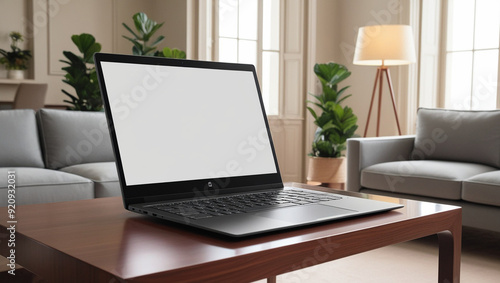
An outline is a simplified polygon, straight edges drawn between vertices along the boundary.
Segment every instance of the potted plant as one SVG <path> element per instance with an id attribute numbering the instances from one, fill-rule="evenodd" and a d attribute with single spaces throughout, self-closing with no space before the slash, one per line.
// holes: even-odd
<path id="1" fill-rule="evenodd" d="M 103 105 L 93 59 L 93 53 L 101 51 L 101 44 L 97 43 L 94 36 L 84 33 L 79 35 L 73 35 L 71 38 L 74 43 L 82 54 L 79 56 L 69 51 L 62 51 L 67 60 L 60 60 L 60 62 L 66 63 L 68 66 L 62 68 L 66 73 L 64 77 L 63 82 L 73 87 L 76 93 L 75 95 L 71 94 L 67 90 L 62 90 L 62 92 L 72 99 L 63 101 L 74 105 L 68 108 L 69 110 L 90 111 L 102 111 Z"/>
<path id="2" fill-rule="evenodd" d="M 8 78 L 17 79 L 24 79 L 24 72 L 28 67 L 28 61 L 32 56 L 30 50 L 23 50 L 17 45 L 21 42 L 25 40 L 24 39 L 21 33 L 13 31 L 9 35 L 11 42 L 10 46 L 12 51 L 8 51 L 0 48 L 0 54 L 4 56 L 0 59 L 0 63 L 5 65 L 8 72 Z"/>
<path id="3" fill-rule="evenodd" d="M 338 90 L 338 84 L 351 75 L 345 66 L 334 63 L 328 63 L 324 64 L 315 64 L 314 71 L 320 82 L 322 87 L 322 93 L 317 95 L 312 95 L 316 101 L 307 101 L 321 109 L 323 111 L 319 116 L 313 108 L 307 107 L 314 119 L 314 122 L 317 127 L 312 145 L 312 150 L 309 156 L 309 164 L 307 180 L 310 181 L 325 183 L 345 183 L 345 176 L 346 160 L 343 156 L 346 148 L 346 141 L 353 136 L 357 128 L 357 117 L 353 112 L 351 108 L 347 106 L 342 107 L 340 104 L 352 94 L 346 95 L 346 91 L 349 87 L 348 85 Z"/>
<path id="4" fill-rule="evenodd" d="M 161 51 L 157 50 L 157 46 L 165 37 L 161 35 L 156 38 L 152 43 L 149 43 L 155 32 L 165 23 L 158 23 L 147 17 L 145 13 L 140 12 L 133 15 L 132 17 L 136 31 L 134 32 L 127 24 L 123 23 L 122 24 L 132 35 L 134 37 L 122 36 L 126 39 L 133 43 L 132 52 L 135 55 L 156 56 L 160 57 L 185 59 L 186 55 L 184 51 L 177 49 L 171 49 L 167 47 L 163 48 Z"/>

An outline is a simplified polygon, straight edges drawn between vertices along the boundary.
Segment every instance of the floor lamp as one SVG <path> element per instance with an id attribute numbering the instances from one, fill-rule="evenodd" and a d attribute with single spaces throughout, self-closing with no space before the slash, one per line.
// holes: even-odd
<path id="1" fill-rule="evenodd" d="M 368 116 L 364 133 L 365 138 L 367 133 L 376 92 L 378 86 L 379 97 L 378 98 L 378 110 L 376 136 L 380 136 L 379 135 L 382 95 L 382 88 L 384 77 L 387 79 L 390 94 L 399 134 L 401 136 L 401 131 L 396 106 L 394 92 L 390 72 L 387 66 L 404 65 L 412 63 L 416 61 L 414 43 L 412 30 L 410 26 L 406 25 L 379 25 L 375 26 L 368 26 L 359 28 L 354 57 L 353 64 L 358 65 L 365 65 L 378 66 L 373 89 Z"/>

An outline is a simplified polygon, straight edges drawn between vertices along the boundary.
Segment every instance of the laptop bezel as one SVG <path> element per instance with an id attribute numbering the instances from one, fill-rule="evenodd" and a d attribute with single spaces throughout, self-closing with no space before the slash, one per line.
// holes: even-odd
<path id="1" fill-rule="evenodd" d="M 143 56 L 102 53 L 94 53 L 94 61 L 107 121 L 116 163 L 124 204 L 126 208 L 131 204 L 165 200 L 202 197 L 243 192 L 277 188 L 283 188 L 282 180 L 269 125 L 255 68 L 253 65 L 204 61 Z M 154 65 L 200 68 L 252 72 L 256 86 L 259 100 L 276 169 L 276 173 L 247 176 L 225 177 L 194 180 L 135 185 L 127 185 L 125 179 L 119 147 L 114 127 L 114 118 L 111 110 L 101 62 Z"/>

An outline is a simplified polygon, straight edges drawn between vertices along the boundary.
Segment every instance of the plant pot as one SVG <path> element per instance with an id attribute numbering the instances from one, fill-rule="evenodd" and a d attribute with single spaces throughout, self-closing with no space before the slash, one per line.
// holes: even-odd
<path id="1" fill-rule="evenodd" d="M 24 79 L 24 70 L 8 70 L 7 74 L 7 78 L 9 79 L 20 80 Z"/>
<path id="2" fill-rule="evenodd" d="M 313 182 L 328 183 L 345 183 L 346 179 L 346 157 L 335 158 L 315 157 L 309 156 L 309 164 L 308 168 L 307 181 Z"/>

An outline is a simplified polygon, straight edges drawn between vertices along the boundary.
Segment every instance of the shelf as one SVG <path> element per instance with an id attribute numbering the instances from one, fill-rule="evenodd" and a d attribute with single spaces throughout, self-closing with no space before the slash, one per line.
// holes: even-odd
<path id="1" fill-rule="evenodd" d="M 35 80 L 33 79 L 25 79 L 19 80 L 3 78 L 0 78 L 0 84 L 9 84 L 16 85 L 22 83 L 35 83 Z"/>

